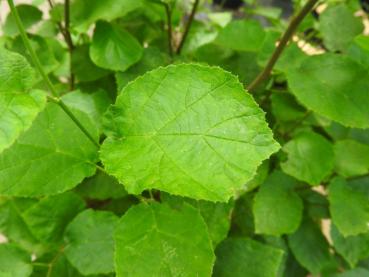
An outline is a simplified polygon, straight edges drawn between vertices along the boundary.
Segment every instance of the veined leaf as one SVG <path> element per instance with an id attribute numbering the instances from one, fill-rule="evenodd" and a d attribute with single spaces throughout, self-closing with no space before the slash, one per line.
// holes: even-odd
<path id="1" fill-rule="evenodd" d="M 0 276 L 9 277 L 26 277 L 30 276 L 32 272 L 31 259 L 31 255 L 19 248 L 14 245 L 10 244 L 0 244 Z"/>
<path id="2" fill-rule="evenodd" d="M 114 230 L 119 220 L 117 216 L 110 212 L 102 211 L 85 210 L 85 211 L 79 214 L 68 226 L 65 233 L 65 240 L 67 241 L 67 245 L 64 251 L 66 256 L 70 263 L 84 275 L 99 274 L 106 274 L 114 271 L 113 263 L 114 243 L 113 236 Z"/>
<path id="3" fill-rule="evenodd" d="M 350 127 L 366 128 L 369 127 L 369 111 L 367 103 L 369 103 L 369 74 L 367 69 L 346 56 L 334 54 L 324 54 L 309 57 L 303 60 L 297 69 L 287 71 L 288 82 L 292 92 L 303 105 L 317 113 L 327 117 L 344 125 Z"/>
<path id="4" fill-rule="evenodd" d="M 115 264 L 116 272 L 118 277 L 130 275 L 131 276 L 210 276 L 215 258 L 207 228 L 198 210 L 188 204 L 184 204 L 180 209 L 171 209 L 168 205 L 155 203 L 149 204 L 144 203 L 133 207 L 122 217 L 115 233 Z"/>
<path id="5" fill-rule="evenodd" d="M 106 115 L 106 128 L 105 132 L 108 136 L 101 149 L 101 158 L 108 173 L 117 177 L 125 186 L 128 192 L 137 194 L 146 189 L 156 188 L 173 194 L 215 201 L 226 201 L 252 177 L 263 160 L 279 149 L 279 145 L 273 140 L 272 133 L 265 121 L 264 113 L 256 104 L 250 95 L 246 93 L 236 77 L 218 68 L 189 64 L 169 66 L 152 71 L 132 82 L 123 89 L 115 104 Z"/>
<path id="6" fill-rule="evenodd" d="M 124 71 L 134 64 L 139 61 L 143 53 L 143 49 L 139 42 L 129 33 L 120 27 L 102 21 L 98 21 L 96 25 L 91 46 L 90 47 L 90 56 L 92 61 L 97 65 L 103 68 L 118 71 Z"/>
<path id="7" fill-rule="evenodd" d="M 11 196 L 33 196 L 52 195 L 63 192 L 74 187 L 86 177 L 91 176 L 95 171 L 95 163 L 97 159 L 97 151 L 96 146 L 91 143 L 84 134 L 59 106 L 53 103 L 49 103 L 44 110 L 37 118 L 30 129 L 21 136 L 12 147 L 6 150 L 0 154 L 0 194 Z M 97 137 L 97 129 L 92 124 L 87 116 L 81 112 L 73 111 L 74 113 L 93 134 Z"/>

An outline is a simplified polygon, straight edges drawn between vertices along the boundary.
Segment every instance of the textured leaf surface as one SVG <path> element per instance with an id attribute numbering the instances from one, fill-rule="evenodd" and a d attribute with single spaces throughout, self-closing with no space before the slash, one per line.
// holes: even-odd
<path id="1" fill-rule="evenodd" d="M 63 235 L 64 230 L 67 224 L 83 209 L 85 205 L 82 199 L 72 192 L 69 192 L 44 198 L 27 210 L 23 215 L 23 217 L 29 228 L 36 238 L 45 242 L 57 242 L 61 240 Z"/>
<path id="2" fill-rule="evenodd" d="M 101 149 L 101 158 L 108 173 L 113 174 L 122 182 L 130 193 L 139 193 L 145 189 L 154 188 L 175 194 L 200 199 L 226 201 L 252 177 L 260 163 L 278 149 L 279 145 L 273 139 L 272 134 L 265 121 L 264 114 L 234 76 L 218 68 L 184 64 L 160 68 L 150 72 L 125 87 L 119 96 L 115 105 L 106 116 L 107 127 L 105 132 L 108 136 Z"/>
<path id="3" fill-rule="evenodd" d="M 217 247 L 216 252 L 217 260 L 214 269 L 214 276 L 234 277 L 249 276 L 257 277 L 276 276 L 281 265 L 283 254 L 282 250 L 265 245 L 259 242 L 243 238 L 229 238 L 224 241 Z"/>
<path id="4" fill-rule="evenodd" d="M 333 54 L 324 54 L 310 57 L 304 60 L 298 68 L 287 72 L 288 81 L 292 92 L 303 105 L 317 113 L 327 117 L 346 126 L 353 127 L 364 128 L 369 127 L 369 110 L 367 104 L 369 101 L 369 73 L 364 67 L 345 56 Z"/>
<path id="5" fill-rule="evenodd" d="M 314 223 L 310 221 L 305 221 L 300 227 L 294 234 L 288 236 L 289 245 L 293 254 L 298 262 L 312 273 L 314 274 L 318 274 L 327 269 L 335 266 L 335 262 L 332 257 L 329 251 L 329 245 L 318 226 Z"/>
<path id="6" fill-rule="evenodd" d="M 0 244 L 0 276 L 9 277 L 27 277 L 31 275 L 32 271 L 32 267 L 30 264 L 30 260 L 31 256 L 22 250 L 13 245 L 9 244 Z"/>
<path id="7" fill-rule="evenodd" d="M 118 71 L 124 71 L 134 64 L 139 61 L 142 56 L 143 50 L 142 46 L 139 43 L 131 34 L 120 27 L 101 21 L 99 21 L 96 25 L 91 46 L 90 47 L 90 56 L 92 61 L 97 65 L 103 68 Z"/>
<path id="8" fill-rule="evenodd" d="M 117 216 L 110 212 L 100 211 L 86 210 L 79 214 L 68 226 L 65 233 L 65 238 L 67 245 L 64 251 L 66 256 L 70 263 L 84 275 L 97 274 L 106 274 L 114 271 L 113 259 L 114 249 L 114 243 L 113 236 L 114 230 L 119 220 Z"/>
<path id="9" fill-rule="evenodd" d="M 7 49 L 0 48 L 0 61 L 1 59 L 0 68 L 0 84 L 1 82 L 0 91 L 3 92 L 25 92 L 29 90 L 34 82 L 35 76 L 35 72 L 27 61 L 24 57 L 17 53 L 6 50 Z"/>
<path id="10" fill-rule="evenodd" d="M 347 236 L 357 235 L 361 233 L 365 233 L 369 231 L 369 201 L 368 194 L 364 194 L 362 191 L 347 183 L 344 179 L 337 177 L 329 184 L 329 194 L 330 210 L 333 223 L 335 224 L 342 235 Z"/>
<path id="11" fill-rule="evenodd" d="M 210 276 L 215 258 L 206 226 L 198 210 L 185 203 L 180 209 L 171 209 L 167 204 L 154 204 L 142 204 L 132 207 L 121 219 L 115 234 L 115 265 L 117 276 Z"/>
<path id="12" fill-rule="evenodd" d="M 74 187 L 86 177 L 92 175 L 95 170 L 95 164 L 97 157 L 97 151 L 96 146 L 91 143 L 82 132 L 60 107 L 53 103 L 49 103 L 44 111 L 40 113 L 30 129 L 22 135 L 12 147 L 4 151 L 0 156 L 0 194 L 4 195 L 21 196 L 36 196 L 56 194 L 67 190 Z M 97 131 L 86 115 L 75 111 L 74 113 L 92 133 L 97 135 Z"/>
<path id="13" fill-rule="evenodd" d="M 263 43 L 265 36 L 265 32 L 261 25 L 258 21 L 248 20 L 237 20 L 229 22 L 225 28 L 220 31 L 215 41 L 215 43 L 224 47 L 230 48 L 235 50 L 257 52 L 261 47 Z"/>
<path id="14" fill-rule="evenodd" d="M 349 45 L 356 35 L 360 34 L 363 30 L 363 25 L 361 21 L 360 17 L 356 17 L 350 9 L 344 4 L 329 7 L 321 14 L 319 22 L 320 22 L 320 28 L 325 46 L 332 51 L 345 51 Z"/>
<path id="15" fill-rule="evenodd" d="M 331 235 L 333 242 L 333 244 L 338 253 L 340 253 L 344 258 L 350 265 L 351 267 L 355 267 L 360 260 L 364 259 L 369 257 L 369 233 L 366 233 L 355 236 L 349 236 L 345 238 L 338 230 L 333 224 L 331 230 Z"/>
<path id="16" fill-rule="evenodd" d="M 332 144 L 322 136 L 312 132 L 304 132 L 295 136 L 293 139 L 283 146 L 283 151 L 287 153 L 288 157 L 287 161 L 281 164 L 282 170 L 286 173 L 302 181 L 304 181 L 312 185 L 317 185 L 326 177 L 330 174 L 334 166 L 334 154 Z"/>
<path id="17" fill-rule="evenodd" d="M 301 199 L 294 190 L 296 182 L 294 179 L 276 170 L 261 186 L 254 200 L 253 211 L 255 219 L 255 229 L 256 233 L 266 234 L 278 236 L 283 234 L 292 233 L 298 228 L 302 217 L 303 204 Z"/>
<path id="18" fill-rule="evenodd" d="M 334 147 L 335 157 L 335 167 L 337 172 L 341 175 L 345 177 L 363 175 L 369 172 L 369 145 L 363 144 L 358 142 L 354 140 L 343 140 L 335 143 Z"/>

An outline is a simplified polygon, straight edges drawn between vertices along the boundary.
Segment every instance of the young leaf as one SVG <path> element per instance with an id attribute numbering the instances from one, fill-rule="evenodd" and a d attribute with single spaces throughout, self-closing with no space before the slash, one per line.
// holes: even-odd
<path id="1" fill-rule="evenodd" d="M 272 276 L 277 276 L 277 274 L 281 265 L 283 256 L 283 251 L 279 249 L 265 245 L 259 242 L 243 238 L 228 238 L 219 245 L 216 250 L 216 261 L 213 277 L 234 277 L 251 276 L 255 277 Z"/>
<path id="2" fill-rule="evenodd" d="M 368 195 L 364 194 L 361 190 L 347 183 L 344 179 L 337 177 L 329 184 L 329 194 L 330 210 L 333 222 L 337 227 L 341 234 L 346 237 L 356 235 L 363 233 L 369 232 L 369 206 Z"/>
<path id="3" fill-rule="evenodd" d="M 318 226 L 314 222 L 306 220 L 294 234 L 288 236 L 289 245 L 293 254 L 299 263 L 311 272 L 312 274 L 316 275 L 323 272 L 336 266 L 335 260 L 334 260 L 329 251 L 329 245 Z"/>
<path id="4" fill-rule="evenodd" d="M 363 30 L 363 26 L 362 21 L 359 17 L 354 16 L 353 12 L 344 4 L 338 4 L 340 5 L 331 6 L 326 9 L 320 16 L 320 28 L 325 46 L 332 51 L 345 51 L 349 45 L 356 35 L 360 34 Z"/>
<path id="5" fill-rule="evenodd" d="M 234 76 L 218 68 L 191 64 L 183 64 L 170 66 L 151 71 L 125 87 L 119 96 L 115 104 L 106 115 L 107 126 L 105 132 L 108 136 L 101 149 L 101 158 L 108 173 L 117 177 L 125 186 L 128 192 L 137 194 L 146 189 L 153 188 L 162 190 L 173 194 L 214 201 L 226 201 L 252 177 L 260 163 L 278 149 L 279 145 L 273 139 L 272 134 L 265 121 L 264 114 Z"/>
<path id="6" fill-rule="evenodd" d="M 142 56 L 143 49 L 139 42 L 129 33 L 120 27 L 108 23 L 100 20 L 96 25 L 91 46 L 90 47 L 90 56 L 92 61 L 97 65 L 103 68 L 118 71 L 125 71 L 131 66 L 139 61 Z"/>
<path id="7" fill-rule="evenodd" d="M 25 252 L 19 248 L 14 245 L 10 244 L 0 244 L 0 276 L 9 277 L 15 276 L 18 277 L 27 277 L 31 275 L 32 271 L 32 265 L 31 267 L 30 262 L 31 255 Z"/>
<path id="8" fill-rule="evenodd" d="M 296 135 L 293 139 L 283 146 L 283 151 L 288 154 L 288 158 L 286 162 L 281 163 L 282 170 L 286 173 L 302 181 L 304 181 L 312 185 L 318 185 L 326 177 L 330 174 L 334 166 L 334 155 L 333 148 L 330 142 L 322 136 L 312 132 L 303 132 Z"/>
<path id="9" fill-rule="evenodd" d="M 68 192 L 54 196 L 46 197 L 30 208 L 23 213 L 24 220 L 35 237 L 41 241 L 46 242 L 59 242 L 62 238 L 65 227 L 78 213 L 82 211 L 85 205 L 82 199 L 72 192 Z"/>
<path id="10" fill-rule="evenodd" d="M 97 149 L 60 107 L 53 103 L 48 103 L 44 111 L 37 118 L 30 129 L 21 136 L 13 146 L 0 154 L 0 192 L 2 195 L 21 196 L 33 196 L 52 195 L 63 192 L 74 187 L 86 177 L 91 176 L 95 171 L 95 163 L 97 159 Z M 93 134 L 97 137 L 97 131 L 90 121 L 87 115 L 77 111 L 73 111 L 74 113 Z"/>
<path id="11" fill-rule="evenodd" d="M 342 140 L 335 143 L 334 147 L 335 157 L 335 166 L 337 173 L 345 177 L 349 177 L 354 176 L 363 175 L 369 172 L 369 145 L 363 144 L 358 142 L 354 140 Z"/>
<path id="12" fill-rule="evenodd" d="M 341 254 L 344 258 L 350 265 L 353 269 L 359 261 L 369 257 L 369 232 L 355 236 L 349 236 L 345 238 L 338 230 L 336 226 L 332 225 L 331 230 L 331 237 L 333 241 L 333 244 L 337 252 Z"/>
<path id="13" fill-rule="evenodd" d="M 114 243 L 113 236 L 114 230 L 119 220 L 117 216 L 110 212 L 100 211 L 86 210 L 79 214 L 68 226 L 65 233 L 65 238 L 67 245 L 64 251 L 66 256 L 69 261 L 78 271 L 84 275 L 97 274 L 105 274 L 114 272 L 113 258 L 114 250 Z"/>
<path id="14" fill-rule="evenodd" d="M 149 204 L 144 203 L 133 207 L 122 217 L 115 233 L 115 265 L 117 277 L 130 275 L 135 276 L 178 276 L 182 275 L 197 276 L 210 276 L 212 271 L 213 264 L 215 259 L 207 228 L 198 210 L 188 204 L 184 204 L 180 209 L 171 209 L 168 205 L 155 203 Z"/>
<path id="15" fill-rule="evenodd" d="M 266 234 L 278 236 L 284 234 L 293 233 L 299 226 L 302 216 L 303 204 L 301 199 L 293 189 L 294 189 L 296 182 L 294 179 L 278 171 L 274 171 L 261 186 L 254 200 L 253 210 L 255 221 L 255 229 L 256 233 Z"/>
<path id="16" fill-rule="evenodd" d="M 265 36 L 264 30 L 261 25 L 258 21 L 250 20 L 235 20 L 226 25 L 226 27 L 220 31 L 216 39 L 215 38 L 215 43 L 221 46 L 240 51 L 244 51 L 257 52 L 262 46 Z"/>
<path id="17" fill-rule="evenodd" d="M 334 54 L 323 54 L 309 57 L 303 60 L 300 66 L 294 70 L 289 70 L 287 73 L 288 82 L 292 92 L 303 105 L 317 113 L 327 117 L 344 125 L 350 127 L 366 128 L 369 127 L 369 111 L 367 104 L 369 101 L 369 94 L 364 92 L 369 91 L 369 74 L 367 69 L 346 56 Z"/>

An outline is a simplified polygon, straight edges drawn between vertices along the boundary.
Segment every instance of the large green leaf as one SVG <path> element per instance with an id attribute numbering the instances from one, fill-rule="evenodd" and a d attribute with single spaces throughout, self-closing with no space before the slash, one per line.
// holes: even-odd
<path id="1" fill-rule="evenodd" d="M 338 253 L 340 253 L 349 264 L 352 268 L 356 266 L 359 261 L 369 257 L 369 233 L 366 233 L 355 236 L 349 236 L 345 238 L 338 230 L 336 226 L 332 225 L 331 230 L 331 237 L 333 241 L 333 244 Z"/>
<path id="2" fill-rule="evenodd" d="M 218 68 L 189 64 L 181 64 L 158 69 L 148 73 L 126 86 L 118 97 L 116 103 L 106 115 L 106 133 L 108 137 L 101 148 L 101 158 L 107 171 L 119 179 L 130 193 L 139 193 L 145 189 L 156 188 L 173 194 L 215 201 L 226 201 L 252 177 L 260 163 L 278 149 L 279 145 L 273 140 L 272 133 L 265 122 L 264 113 L 255 103 L 250 95 L 246 93 L 236 77 Z"/>
<path id="3" fill-rule="evenodd" d="M 90 56 L 92 61 L 97 65 L 103 68 L 118 71 L 124 71 L 134 64 L 139 61 L 142 56 L 143 49 L 139 42 L 129 33 L 120 27 L 99 20 L 96 25 L 91 46 L 90 47 Z"/>
<path id="4" fill-rule="evenodd" d="M 261 186 L 254 200 L 253 211 L 255 219 L 255 229 L 256 233 L 267 234 L 276 236 L 289 233 L 293 233 L 299 226 L 302 216 L 303 204 L 301 199 L 294 190 L 296 183 L 295 179 L 288 176 L 279 171 L 274 171 Z"/>
<path id="5" fill-rule="evenodd" d="M 24 220 L 36 238 L 44 242 L 57 242 L 61 240 L 63 235 L 64 230 L 67 224 L 83 209 L 85 205 L 82 199 L 72 192 L 68 192 L 44 198 L 23 213 Z"/>
<path id="6" fill-rule="evenodd" d="M 230 48 L 235 50 L 257 52 L 262 46 L 265 36 L 264 30 L 261 25 L 258 21 L 250 20 L 235 20 L 227 24 L 225 28 L 220 31 L 216 39 L 215 38 L 215 43 L 224 47 Z"/>
<path id="7" fill-rule="evenodd" d="M 97 0 L 73 0 L 70 10 L 71 10 L 71 21 L 72 27 L 81 32 L 87 31 L 91 24 L 98 20 L 105 20 L 109 21 L 119 17 L 121 17 L 138 8 L 143 5 L 143 0 L 137 0 L 134 1 L 130 0 L 103 0 L 105 1 Z"/>
<path id="8" fill-rule="evenodd" d="M 185 203 L 180 209 L 171 209 L 168 205 L 155 203 L 149 204 L 144 203 L 133 207 L 122 217 L 115 233 L 115 265 L 117 276 L 210 276 L 215 258 L 207 228 L 198 210 Z"/>
<path id="9" fill-rule="evenodd" d="M 283 146 L 283 151 L 288 154 L 288 158 L 286 162 L 281 163 L 282 170 L 286 173 L 302 181 L 304 181 L 312 185 L 319 185 L 322 180 L 330 174 L 334 166 L 334 154 L 332 144 L 322 136 L 312 132 L 303 132 L 296 135 L 293 139 Z"/>
<path id="10" fill-rule="evenodd" d="M 342 140 L 335 143 L 334 147 L 335 157 L 335 163 L 336 171 L 341 175 L 345 177 L 355 176 L 359 175 L 363 175 L 369 172 L 369 145 L 363 144 L 358 142 L 354 140 Z"/>
<path id="11" fill-rule="evenodd" d="M 95 163 L 97 160 L 97 149 L 60 107 L 53 103 L 49 103 L 43 112 L 38 115 L 31 128 L 20 137 L 12 147 L 4 151 L 0 156 L 0 194 L 4 195 L 21 196 L 32 196 L 51 195 L 63 192 L 74 187 L 86 177 L 92 175 L 95 171 Z M 90 132 L 95 135 L 97 141 L 97 131 L 87 116 L 81 112 L 73 111 Z"/>
<path id="12" fill-rule="evenodd" d="M 346 237 L 347 236 L 357 235 L 361 233 L 365 233 L 369 231 L 369 207 L 368 194 L 364 194 L 360 189 L 347 183 L 344 179 L 337 177 L 329 184 L 329 194 L 330 210 L 333 222 L 337 227 L 341 234 Z"/>
<path id="13" fill-rule="evenodd" d="M 27 29 L 42 19 L 42 12 L 36 7 L 32 5 L 25 4 L 21 4 L 16 6 L 17 11 L 22 21 L 24 28 Z M 12 36 L 17 35 L 19 32 L 18 27 L 15 21 L 15 19 L 12 13 L 9 13 L 4 24 L 5 25 L 1 27 L 5 35 Z"/>
<path id="14" fill-rule="evenodd" d="M 292 70 L 287 71 L 288 82 L 292 92 L 303 105 L 317 113 L 327 117 L 346 126 L 353 127 L 364 128 L 369 127 L 369 111 L 367 103 L 369 102 L 369 95 L 367 92 L 369 89 L 369 72 L 364 67 L 347 57 L 342 55 L 332 54 L 323 54 L 314 56 L 304 59 L 299 67 Z"/>
<path id="15" fill-rule="evenodd" d="M 294 234 L 288 236 L 289 245 L 293 254 L 298 262 L 312 273 L 316 275 L 330 269 L 335 267 L 335 261 L 331 255 L 329 251 L 329 245 L 327 241 L 316 224 L 311 221 L 306 220 Z"/>
<path id="16" fill-rule="evenodd" d="M 85 211 L 79 214 L 68 226 L 65 233 L 65 238 L 67 245 L 65 248 L 65 254 L 70 263 L 84 275 L 97 274 L 106 274 L 114 271 L 113 261 L 114 247 L 114 242 L 113 238 L 114 230 L 119 220 L 117 216 L 110 212 L 102 211 L 85 210 Z"/>
<path id="17" fill-rule="evenodd" d="M 320 16 L 320 28 L 325 46 L 332 51 L 342 51 L 346 50 L 350 43 L 356 35 L 360 34 L 363 30 L 362 18 L 358 17 L 355 17 L 352 11 L 344 4 L 339 5 L 331 6 L 326 9 Z"/>
<path id="18" fill-rule="evenodd" d="M 228 238 L 219 245 L 216 250 L 216 263 L 214 269 L 214 277 L 239 277 L 248 276 L 256 277 L 277 276 L 277 274 L 281 265 L 283 256 L 283 251 L 279 249 L 265 245 L 259 242 L 243 238 Z"/>
<path id="19" fill-rule="evenodd" d="M 30 265 L 31 259 L 31 255 L 25 252 L 19 248 L 14 245 L 10 244 L 0 244 L 0 276 L 9 277 L 27 277 L 31 275 L 32 271 L 32 266 Z"/>

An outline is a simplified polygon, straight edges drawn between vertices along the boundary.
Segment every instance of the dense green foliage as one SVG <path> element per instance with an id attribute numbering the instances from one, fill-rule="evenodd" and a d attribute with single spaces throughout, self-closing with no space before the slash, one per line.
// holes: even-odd
<path id="1" fill-rule="evenodd" d="M 246 0 L 237 11 L 227 9 L 227 0 L 217 5 L 207 0 L 81 0 L 50 1 L 35 0 L 29 5 L 7 0 L 11 11 L 2 22 L 0 41 L 0 237 L 0 277 L 159 276 L 299 277 L 310 276 L 369 277 L 369 38 L 364 27 L 369 21 L 358 0 L 291 0 L 292 14 L 286 16 L 282 9 L 265 5 L 256 0 Z"/>

